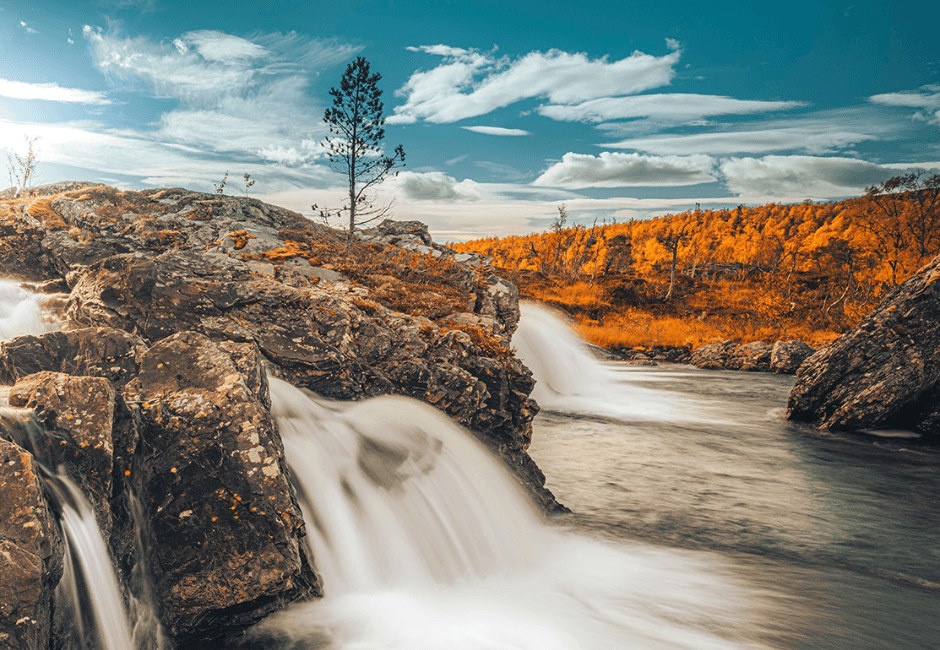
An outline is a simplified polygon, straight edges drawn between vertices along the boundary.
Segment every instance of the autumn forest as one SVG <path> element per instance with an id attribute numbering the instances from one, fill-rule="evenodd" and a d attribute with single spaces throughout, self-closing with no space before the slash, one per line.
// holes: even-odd
<path id="1" fill-rule="evenodd" d="M 610 349 L 662 346 L 692 347 L 728 339 L 739 342 L 801 339 L 813 345 L 824 345 L 855 325 L 893 288 L 940 252 L 940 176 L 914 173 L 889 179 L 858 198 L 826 203 L 774 204 L 725 210 L 694 210 L 651 219 L 591 225 L 570 225 L 565 205 L 560 205 L 549 232 L 519 236 L 483 239 L 452 245 L 457 251 L 486 254 L 503 273 L 517 283 L 523 296 L 561 308 L 572 316 L 584 339 Z"/>

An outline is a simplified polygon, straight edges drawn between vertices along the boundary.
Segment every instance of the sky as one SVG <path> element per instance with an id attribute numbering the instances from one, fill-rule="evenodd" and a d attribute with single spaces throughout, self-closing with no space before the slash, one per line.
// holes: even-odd
<path id="1" fill-rule="evenodd" d="M 340 207 L 345 179 L 327 164 L 323 115 L 349 61 L 363 55 L 382 79 L 387 151 L 404 146 L 407 164 L 381 184 L 375 201 L 392 204 L 394 218 L 423 220 L 440 243 L 545 230 L 563 203 L 572 223 L 620 221 L 694 209 L 838 199 L 862 194 L 866 187 L 911 170 L 940 171 L 940 3 L 877 0 L 833 2 L 596 2 L 393 0 L 328 2 L 269 0 L 263 3 L 153 0 L 0 0 L 0 151 L 23 155 L 31 137 L 38 155 L 37 184 L 68 180 L 103 182 L 124 189 L 173 186 L 212 192 L 228 172 L 225 193 L 244 194 L 246 173 L 254 180 L 250 195 L 313 216 L 312 205 Z"/>

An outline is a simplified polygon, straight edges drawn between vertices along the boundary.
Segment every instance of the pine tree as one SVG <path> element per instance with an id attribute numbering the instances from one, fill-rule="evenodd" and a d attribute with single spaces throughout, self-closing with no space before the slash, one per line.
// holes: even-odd
<path id="1" fill-rule="evenodd" d="M 371 222 L 387 214 L 390 205 L 373 208 L 375 197 L 368 191 L 387 176 L 393 168 L 404 165 L 405 152 L 399 144 L 391 156 L 383 154 L 382 144 L 385 134 L 381 91 L 377 85 L 382 75 L 371 73 L 369 62 L 362 56 L 349 64 L 342 78 L 340 88 L 331 88 L 330 94 L 333 98 L 333 105 L 325 111 L 324 119 L 332 135 L 326 137 L 324 144 L 330 155 L 331 167 L 348 180 L 348 203 L 337 214 L 349 210 L 348 236 L 351 243 L 356 225 Z M 321 216 L 327 216 L 327 212 L 321 211 Z M 320 210 L 315 204 L 313 210 Z"/>

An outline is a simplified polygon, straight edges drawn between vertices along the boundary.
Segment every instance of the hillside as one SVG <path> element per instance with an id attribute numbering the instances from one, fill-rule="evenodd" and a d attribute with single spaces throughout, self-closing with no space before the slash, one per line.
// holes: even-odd
<path id="1" fill-rule="evenodd" d="M 516 282 L 523 296 L 561 308 L 574 316 L 582 335 L 592 343 L 613 349 L 656 346 L 695 346 L 730 339 L 740 342 L 800 338 L 814 345 L 825 344 L 857 325 L 885 294 L 928 262 L 940 249 L 940 178 L 913 175 L 889 180 L 862 197 L 830 203 L 771 204 L 725 210 L 696 210 L 650 219 L 619 223 L 570 226 L 563 205 L 549 232 L 503 238 L 480 239 L 452 246 L 456 250 L 489 256 L 502 275 Z"/>

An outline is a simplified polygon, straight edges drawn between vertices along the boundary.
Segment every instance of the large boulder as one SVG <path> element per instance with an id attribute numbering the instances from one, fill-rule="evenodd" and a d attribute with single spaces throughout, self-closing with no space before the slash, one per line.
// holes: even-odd
<path id="1" fill-rule="evenodd" d="M 800 368 L 797 381 L 788 401 L 788 418 L 810 422 L 833 429 L 900 428 L 914 429 L 934 437 L 940 436 L 940 289 L 940 257 L 937 257 L 887 296 L 859 327 L 809 358 Z"/>
<path id="2" fill-rule="evenodd" d="M 146 533 L 155 590 L 162 605 L 163 621 L 180 647 L 192 647 L 230 635 L 293 600 L 321 595 L 319 582 L 307 558 L 302 541 L 305 527 L 289 479 L 282 444 L 273 417 L 227 351 L 199 333 L 183 332 L 160 341 L 140 357 L 141 373 L 124 387 L 124 399 L 139 412 L 141 441 L 129 479 L 141 501 L 147 522 Z"/>
<path id="3" fill-rule="evenodd" d="M 44 498 L 38 467 L 32 455 L 14 443 L 0 438 L 0 554 L 0 647 L 11 650 L 45 650 L 49 645 L 52 623 L 52 593 L 62 574 L 63 545 L 57 524 Z"/>

